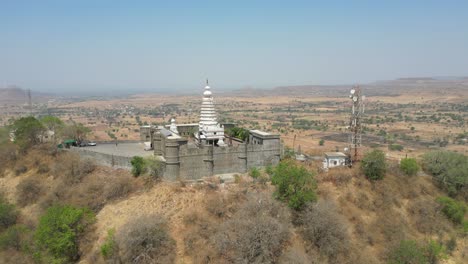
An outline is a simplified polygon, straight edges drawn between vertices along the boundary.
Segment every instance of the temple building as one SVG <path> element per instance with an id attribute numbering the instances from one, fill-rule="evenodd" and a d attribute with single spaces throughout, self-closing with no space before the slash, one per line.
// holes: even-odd
<path id="1" fill-rule="evenodd" d="M 249 135 L 245 141 L 231 137 L 224 133 L 224 128 L 233 127 L 235 124 L 219 124 L 217 116 L 212 92 L 207 80 L 203 94 L 200 112 L 200 119 L 198 123 L 188 124 L 177 124 L 173 117 L 169 126 L 141 126 L 140 131 L 140 138 L 150 146 L 154 152 L 154 156 L 158 157 L 164 164 L 164 173 L 163 177 L 169 180 L 193 180 L 208 176 L 230 173 L 244 173 L 254 167 L 262 167 L 270 165 L 275 165 L 279 162 L 282 151 L 282 147 L 279 135 L 269 133 L 257 130 L 249 130 Z"/>
<path id="2" fill-rule="evenodd" d="M 224 139 L 224 127 L 217 122 L 217 117 L 213 98 L 208 81 L 207 79 L 206 83 L 205 90 L 203 94 L 202 104 L 200 113 L 200 117 L 198 133 L 196 136 L 200 144 L 214 145 L 221 146 L 225 146 Z"/>

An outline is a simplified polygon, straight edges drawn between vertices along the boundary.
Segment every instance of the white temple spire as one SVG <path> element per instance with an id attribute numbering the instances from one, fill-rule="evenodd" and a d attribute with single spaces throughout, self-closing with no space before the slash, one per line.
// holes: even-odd
<path id="1" fill-rule="evenodd" d="M 200 114 L 199 129 L 199 140 L 205 143 L 211 144 L 224 145 L 224 128 L 217 122 L 217 118 L 212 94 L 211 89 L 209 85 L 208 78 L 206 81 L 206 85 L 204 89 L 201 110 Z"/>

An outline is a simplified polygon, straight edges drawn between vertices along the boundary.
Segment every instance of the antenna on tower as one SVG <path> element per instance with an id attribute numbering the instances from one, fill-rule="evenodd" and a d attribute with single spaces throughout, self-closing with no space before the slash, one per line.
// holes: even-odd
<path id="1" fill-rule="evenodd" d="M 349 127 L 350 131 L 349 154 L 351 162 L 359 161 L 359 150 L 361 146 L 362 138 L 362 126 L 361 124 L 364 112 L 364 96 L 362 96 L 362 92 L 359 86 L 357 85 L 350 90 L 349 98 L 352 100 L 352 107 L 351 112 L 350 123 Z"/>
<path id="2" fill-rule="evenodd" d="M 30 114 L 32 117 L 32 104 L 31 91 L 29 88 L 27 92 L 28 98 L 28 105 Z"/>

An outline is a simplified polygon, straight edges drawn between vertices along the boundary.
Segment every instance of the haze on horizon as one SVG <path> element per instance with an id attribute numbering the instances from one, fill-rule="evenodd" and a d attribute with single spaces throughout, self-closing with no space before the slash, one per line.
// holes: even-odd
<path id="1" fill-rule="evenodd" d="M 90 92 L 175 91 L 188 92 L 201 89 L 207 76 L 215 89 L 264 88 L 287 85 L 363 83 L 400 77 L 441 76 L 459 76 L 468 74 L 468 1 L 352 1 L 327 1 L 323 3 L 308 1 L 194 1 L 189 3 L 158 1 L 121 2 L 113 1 L 19 1 L 0 2 L 0 87 L 14 84 L 23 88 L 47 92 Z"/>

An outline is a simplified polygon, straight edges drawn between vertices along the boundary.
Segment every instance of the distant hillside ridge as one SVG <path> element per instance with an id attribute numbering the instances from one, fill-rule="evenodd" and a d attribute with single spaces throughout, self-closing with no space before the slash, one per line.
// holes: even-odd
<path id="1" fill-rule="evenodd" d="M 28 103 L 27 90 L 19 87 L 15 85 L 11 85 L 4 87 L 0 87 L 0 103 L 5 104 L 24 104 Z M 42 93 L 31 90 L 31 95 L 33 103 L 34 102 L 42 102 L 46 101 L 53 96 L 49 94 Z"/>
<path id="2" fill-rule="evenodd" d="M 408 93 L 423 92 L 448 93 L 462 93 L 464 94 L 468 92 L 468 77 L 452 78 L 415 77 L 409 77 L 407 78 L 401 78 L 394 80 L 386 80 L 363 84 L 359 84 L 361 88 L 365 90 L 365 94 L 369 96 L 395 96 Z M 281 86 L 270 89 L 257 89 L 253 88 L 233 90 L 230 94 L 238 96 L 250 95 L 259 96 L 312 96 L 339 97 L 348 93 L 350 88 L 356 84 L 344 84 L 340 85 L 305 85 Z"/>

